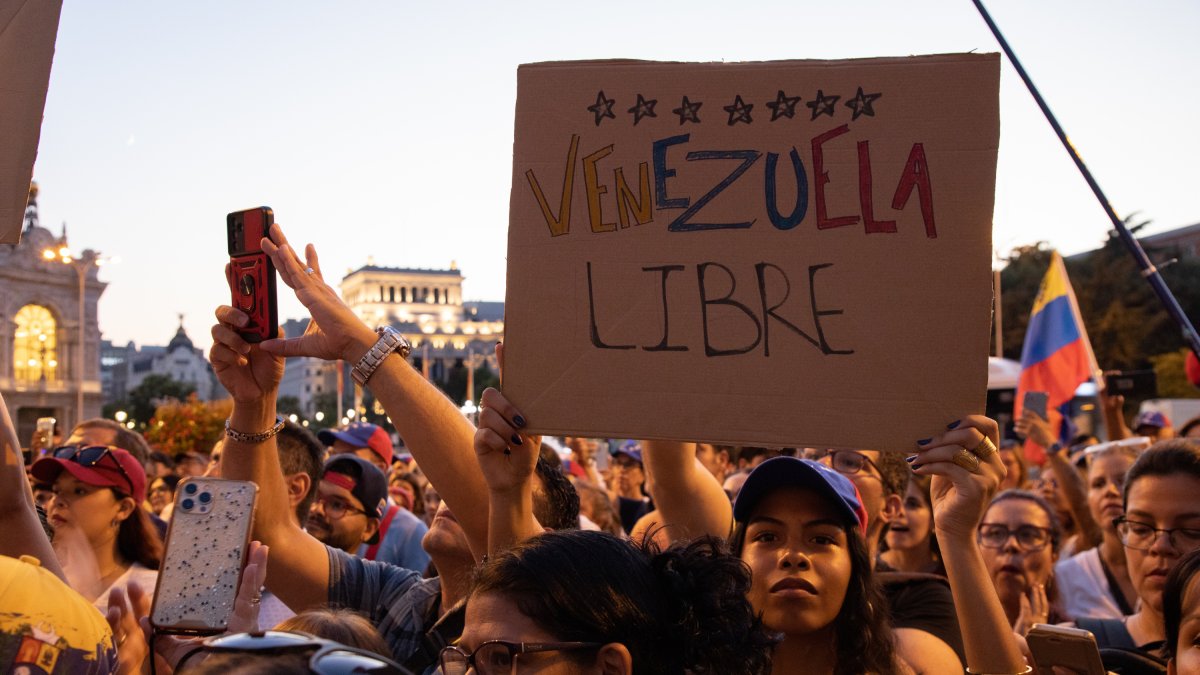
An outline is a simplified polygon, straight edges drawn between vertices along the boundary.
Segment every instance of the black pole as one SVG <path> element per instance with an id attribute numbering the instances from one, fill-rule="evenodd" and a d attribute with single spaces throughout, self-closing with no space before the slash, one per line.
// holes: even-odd
<path id="1" fill-rule="evenodd" d="M 1117 214 L 1111 204 L 1075 149 L 1045 101 L 986 9 L 980 0 L 973 0 L 976 7 L 1055 132 L 1108 216 L 1121 239 L 1141 270 L 1141 274 L 1149 283 L 1168 312 L 1180 327 L 1183 335 L 1193 352 L 1200 356 L 1200 336 L 1163 280 L 1154 264 L 1150 261 L 1142 247 Z"/>

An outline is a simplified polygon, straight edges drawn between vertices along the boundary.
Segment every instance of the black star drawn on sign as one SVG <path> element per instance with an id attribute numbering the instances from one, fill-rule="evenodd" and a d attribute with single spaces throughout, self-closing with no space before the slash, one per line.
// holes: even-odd
<path id="1" fill-rule="evenodd" d="M 772 109 L 772 122 L 781 117 L 794 118 L 795 108 L 801 97 L 787 97 L 783 90 L 779 90 L 775 101 L 766 103 L 766 106 Z"/>
<path id="2" fill-rule="evenodd" d="M 637 103 L 632 107 L 627 110 L 634 115 L 634 126 L 644 117 L 657 117 L 653 107 L 657 104 L 657 99 L 646 100 L 640 92 L 637 96 Z"/>
<path id="3" fill-rule="evenodd" d="M 604 92 L 600 90 L 595 103 L 586 109 L 595 114 L 595 126 L 599 126 L 604 117 L 616 119 L 612 109 L 616 99 L 610 99 L 606 98 Z"/>
<path id="4" fill-rule="evenodd" d="M 815 99 L 804 104 L 812 110 L 811 120 L 815 120 L 819 114 L 826 114 L 833 118 L 835 109 L 834 107 L 836 103 L 841 97 L 837 95 L 829 96 L 825 96 L 822 89 L 818 91 Z"/>
<path id="5" fill-rule="evenodd" d="M 743 122 L 747 124 L 752 124 L 751 111 L 754 105 L 744 103 L 740 95 L 736 95 L 734 103 L 728 106 L 722 108 L 729 113 L 728 125 L 732 126 L 739 122 Z"/>
<path id="6" fill-rule="evenodd" d="M 684 96 L 680 107 L 672 110 L 673 113 L 678 115 L 680 126 L 686 122 L 701 123 L 698 114 L 698 109 L 702 106 L 702 102 L 691 102 L 687 96 Z"/>
<path id="7" fill-rule="evenodd" d="M 861 115 L 875 116 L 873 110 L 872 103 L 883 95 L 881 93 L 869 94 L 864 94 L 862 87 L 858 87 L 857 92 L 855 97 L 845 102 L 845 105 L 853 110 L 852 121 L 857 119 Z"/>

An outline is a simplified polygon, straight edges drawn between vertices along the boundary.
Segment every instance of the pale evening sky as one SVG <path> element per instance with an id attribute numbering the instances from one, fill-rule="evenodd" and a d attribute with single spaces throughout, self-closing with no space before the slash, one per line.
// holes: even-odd
<path id="1" fill-rule="evenodd" d="M 73 248 L 92 247 L 122 260 L 100 274 L 110 284 L 100 303 L 100 325 L 106 339 L 164 345 L 175 330 L 179 312 L 198 347 L 208 347 L 213 308 L 229 298 L 223 275 L 225 212 L 261 204 L 272 206 L 294 242 L 315 242 L 332 281 L 372 256 L 378 265 L 445 268 L 455 259 L 464 273 L 467 299 L 503 300 L 517 64 L 534 61 L 606 58 L 712 61 L 863 57 L 1000 50 L 969 0 L 810 2 L 624 1 L 595 5 L 570 2 L 455 3 L 270 1 L 183 3 L 65 0 L 35 172 L 42 223 L 56 232 L 66 220 Z M 991 0 L 990 10 L 1120 213 L 1139 211 L 1161 231 L 1200 222 L 1195 183 L 1200 140 L 1197 130 L 1200 3 L 1168 0 L 1154 2 Z M 1109 223 L 1008 62 L 1002 71 L 1000 152 L 993 236 L 999 251 L 1044 239 L 1069 254 L 1101 243 Z M 281 319 L 301 316 L 303 310 L 289 292 L 282 294 Z"/>

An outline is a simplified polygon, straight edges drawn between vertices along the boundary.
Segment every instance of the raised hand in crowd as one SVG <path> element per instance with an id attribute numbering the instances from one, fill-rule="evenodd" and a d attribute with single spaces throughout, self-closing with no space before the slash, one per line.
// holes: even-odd
<path id="1" fill-rule="evenodd" d="M 0 468 L 0 532 L 4 533 L 0 538 L 0 555 L 18 558 L 24 554 L 38 559 L 43 567 L 63 580 L 67 580 L 38 516 L 32 491 L 27 476 L 20 442 L 2 394 L 0 394 L 0 450 L 2 457 Z"/>
<path id="2" fill-rule="evenodd" d="M 969 669 L 979 673 L 1017 673 L 1028 672 L 1010 623 L 995 592 L 977 541 L 977 529 L 1006 471 L 997 449 L 998 427 L 993 420 L 979 416 L 971 416 L 950 424 L 947 431 L 937 436 L 917 442 L 917 453 L 909 459 L 915 474 L 933 476 L 931 488 L 935 527 L 954 598 Z"/>
<path id="3" fill-rule="evenodd" d="M 478 461 L 489 490 L 489 529 L 488 554 L 493 555 L 543 531 L 533 512 L 532 496 L 534 471 L 539 455 L 541 437 L 524 434 L 522 430 L 526 425 L 525 417 L 497 390 L 489 387 L 482 394 L 478 429 L 475 435 L 474 447 Z"/>
<path id="4" fill-rule="evenodd" d="M 1103 536 L 1102 529 L 1092 516 L 1088 506 L 1087 487 L 1082 477 L 1072 465 L 1066 449 L 1058 442 L 1058 438 L 1047 421 L 1035 412 L 1026 408 L 1015 425 L 1016 433 L 1023 438 L 1028 437 L 1046 449 L 1047 464 L 1042 470 L 1051 472 L 1066 501 L 1077 536 L 1064 543 L 1064 549 L 1071 554 L 1089 549 L 1100 544 Z"/>
<path id="5" fill-rule="evenodd" d="M 118 646 L 120 675 L 149 672 L 150 641 L 153 629 L 148 618 L 151 612 L 152 596 L 134 580 L 125 590 L 114 588 L 110 593 L 106 617 Z M 230 634 L 259 631 L 258 616 L 261 598 L 261 590 L 266 577 L 269 548 L 254 540 L 248 550 L 247 559 L 226 632 Z M 184 638 L 160 633 L 154 639 L 155 656 L 158 660 L 156 672 L 171 672 L 186 655 L 199 647 L 205 638 Z"/>
<path id="6" fill-rule="evenodd" d="M 385 358 L 370 376 L 368 387 L 387 413 L 424 474 L 435 487 L 462 527 L 474 552 L 479 555 L 486 551 L 487 533 L 487 489 L 472 450 L 475 428 L 450 399 L 401 358 Z M 355 365 L 381 337 L 354 314 L 323 279 L 316 250 L 311 244 L 306 247 L 304 261 L 294 251 L 280 226 L 275 223 L 270 232 L 270 240 L 263 239 L 263 248 L 271 257 L 281 277 L 311 314 L 312 319 L 304 336 L 264 341 L 260 346 L 263 351 L 280 356 L 308 356 L 330 360 L 339 359 Z"/>

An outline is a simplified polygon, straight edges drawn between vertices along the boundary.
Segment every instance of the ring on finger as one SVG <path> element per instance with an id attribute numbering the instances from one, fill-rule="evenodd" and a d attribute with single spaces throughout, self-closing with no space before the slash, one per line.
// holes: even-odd
<path id="1" fill-rule="evenodd" d="M 305 268 L 304 272 L 308 275 L 313 275 L 315 272 L 314 268 L 310 266 L 309 266 Z"/>
<path id="2" fill-rule="evenodd" d="M 247 602 L 252 605 L 256 605 L 260 604 L 261 600 L 261 595 L 256 595 L 251 597 Z"/>
<path id="3" fill-rule="evenodd" d="M 973 472 L 978 470 L 980 466 L 980 458 L 965 448 L 959 448 L 952 458 L 953 463 L 968 471 Z"/>
<path id="4" fill-rule="evenodd" d="M 970 450 L 970 452 L 981 460 L 985 460 L 998 452 L 998 450 L 991 440 L 985 436 L 980 443 Z"/>

